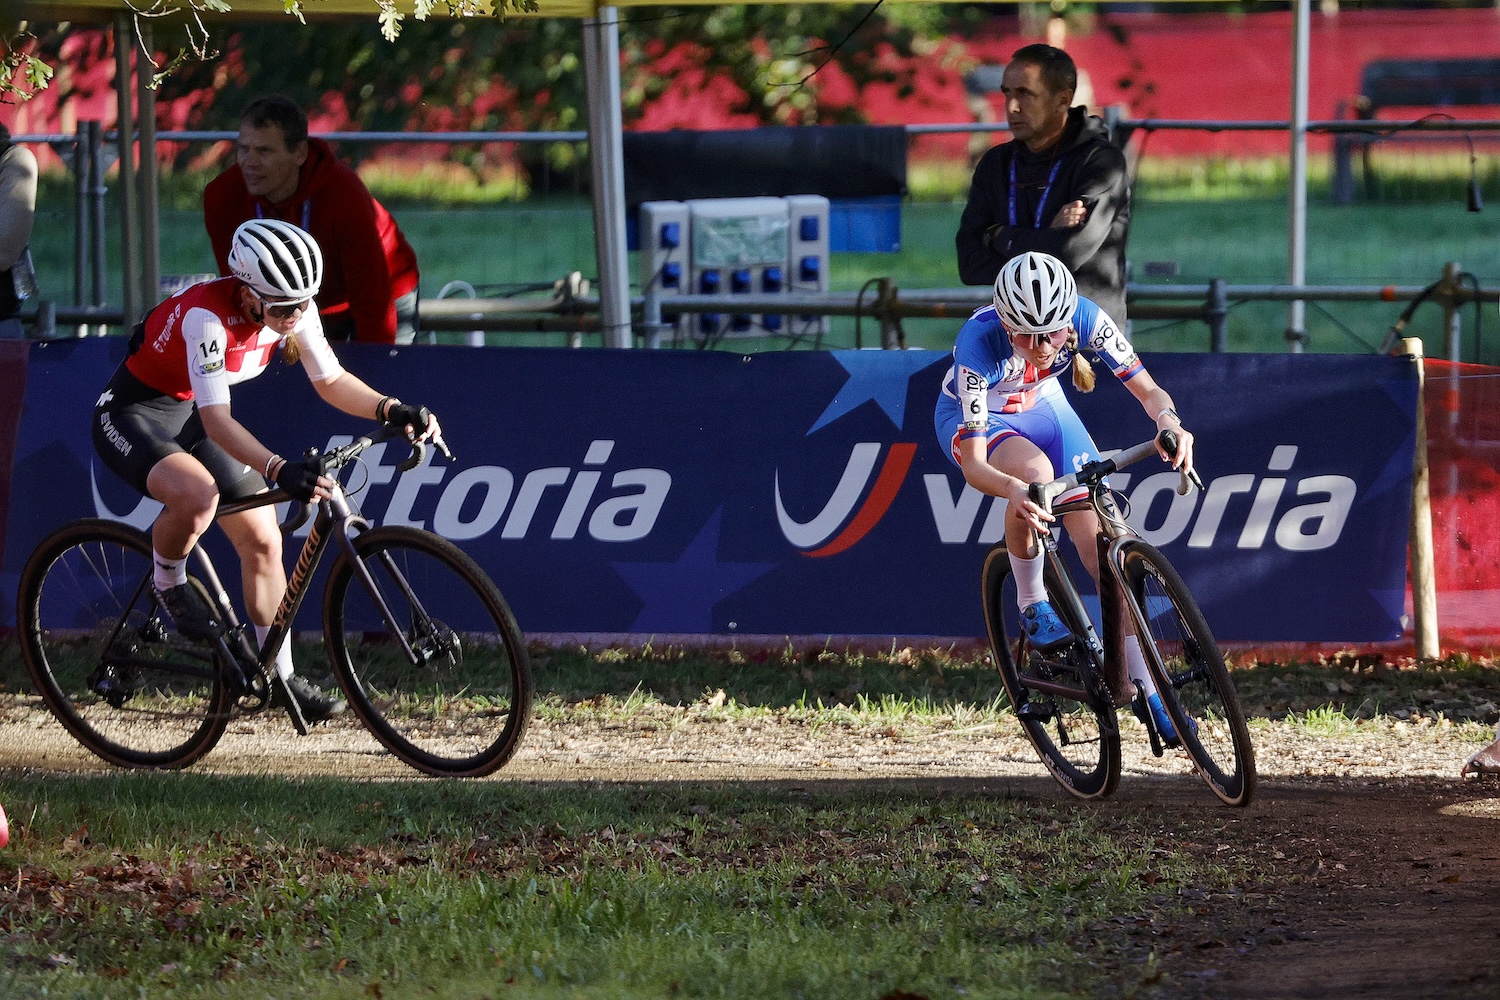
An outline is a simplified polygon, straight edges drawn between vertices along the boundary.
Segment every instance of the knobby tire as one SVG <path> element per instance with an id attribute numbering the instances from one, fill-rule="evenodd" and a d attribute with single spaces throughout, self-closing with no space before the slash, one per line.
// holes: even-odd
<path id="1" fill-rule="evenodd" d="M 340 554 L 329 575 L 325 592 L 324 621 L 329 659 L 352 708 L 377 739 L 399 758 L 419 771 L 438 776 L 476 777 L 492 773 L 510 760 L 522 740 L 531 716 L 534 688 L 524 639 L 501 593 L 477 563 L 444 538 L 407 526 L 384 526 L 354 536 L 353 548 L 374 579 L 395 620 L 395 628 L 380 610 L 346 551 Z"/>
<path id="2" fill-rule="evenodd" d="M 176 635 L 151 591 L 152 547 L 146 534 L 126 524 L 103 519 L 83 519 L 59 529 L 41 542 L 23 568 L 18 589 L 17 621 L 23 658 L 34 685 L 50 711 L 83 746 L 106 761 L 123 767 L 172 769 L 189 766 L 213 748 L 224 732 L 232 712 L 232 697 L 209 648 Z"/>
<path id="3" fill-rule="evenodd" d="M 1023 730 L 1054 777 L 1068 792 L 1082 799 L 1100 799 L 1115 792 L 1122 770 L 1120 736 L 1116 714 L 1108 693 L 1102 662 L 1083 640 L 1086 614 L 1075 593 L 1057 577 L 1049 562 L 1045 576 L 1046 590 L 1055 609 L 1074 633 L 1075 642 L 1060 650 L 1042 655 L 1032 648 L 1019 627 L 1014 586 L 1005 586 L 1012 573 L 1004 542 L 990 549 L 982 571 L 984 612 L 991 650 L 1013 707 L 1018 710 L 1023 703 L 1046 707 L 1051 719 L 1020 719 Z M 1023 669 L 1091 692 L 1079 700 L 1025 689 L 1021 676 Z"/>
<path id="4" fill-rule="evenodd" d="M 1253 799 L 1257 782 L 1254 751 L 1241 702 L 1204 616 L 1178 573 L 1159 550 L 1145 542 L 1132 542 L 1123 554 L 1126 580 L 1134 598 L 1146 615 L 1149 635 L 1161 657 L 1163 669 L 1150 662 L 1153 678 L 1185 748 L 1210 790 L 1228 806 L 1246 806 Z"/>

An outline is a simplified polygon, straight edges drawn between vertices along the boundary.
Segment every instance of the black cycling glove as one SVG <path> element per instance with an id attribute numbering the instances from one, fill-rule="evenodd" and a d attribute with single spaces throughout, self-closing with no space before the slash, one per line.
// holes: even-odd
<path id="1" fill-rule="evenodd" d="M 294 499 L 304 503 L 312 500 L 317 486 L 317 480 L 323 473 L 321 456 L 297 461 L 286 461 L 276 473 L 275 480 L 277 486 L 284 490 Z"/>
<path id="2" fill-rule="evenodd" d="M 388 407 L 385 417 L 386 422 L 403 427 L 410 426 L 414 428 L 418 436 L 425 432 L 431 419 L 430 411 L 425 407 L 402 403 L 395 403 Z"/>

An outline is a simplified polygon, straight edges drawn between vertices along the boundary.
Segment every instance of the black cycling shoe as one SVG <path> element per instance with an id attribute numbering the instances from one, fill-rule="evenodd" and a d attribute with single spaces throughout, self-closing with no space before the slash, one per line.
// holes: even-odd
<path id="1" fill-rule="evenodd" d="M 88 683 L 89 689 L 118 710 L 132 694 L 130 682 L 127 678 L 121 676 L 116 667 L 111 664 L 101 664 L 90 677 Z"/>
<path id="2" fill-rule="evenodd" d="M 345 711 L 347 704 L 344 699 L 327 693 L 316 685 L 297 674 L 293 674 L 285 679 L 285 684 L 295 699 L 305 722 L 311 724 L 322 722 Z"/>
<path id="3" fill-rule="evenodd" d="M 224 635 L 224 626 L 194 587 L 190 584 L 182 584 L 162 590 L 153 587 L 157 598 L 168 613 L 177 631 L 182 635 L 195 640 L 211 641 Z"/>

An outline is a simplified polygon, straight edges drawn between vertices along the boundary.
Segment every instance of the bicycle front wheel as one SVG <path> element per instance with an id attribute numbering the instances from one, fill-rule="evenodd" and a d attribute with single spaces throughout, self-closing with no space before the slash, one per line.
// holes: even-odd
<path id="1" fill-rule="evenodd" d="M 324 624 L 330 661 L 354 711 L 382 744 L 403 761 L 426 773 L 441 776 L 483 776 L 501 767 L 514 755 L 530 719 L 534 689 L 523 637 L 502 595 L 482 569 L 452 543 L 430 533 L 401 525 L 366 530 L 352 540 L 358 566 L 345 551 L 331 569 L 325 593 Z"/>
<path id="2" fill-rule="evenodd" d="M 1185 583 L 1159 550 L 1145 542 L 1132 543 L 1124 553 L 1125 575 L 1132 594 L 1145 617 L 1149 637 L 1160 657 L 1160 668 L 1147 657 L 1153 677 L 1185 750 L 1214 794 L 1228 805 L 1245 806 L 1253 799 L 1257 779 L 1253 747 L 1240 700 L 1209 627 Z"/>
<path id="3" fill-rule="evenodd" d="M 1046 588 L 1052 604 L 1076 638 L 1065 647 L 1043 654 L 1032 647 L 1020 627 L 1015 585 L 1006 548 L 1003 543 L 990 549 L 983 568 L 983 601 L 990 646 L 1005 687 L 1025 733 L 1054 777 L 1068 792 L 1082 799 L 1104 798 L 1116 790 L 1122 769 L 1119 731 L 1115 711 L 1105 688 L 1102 662 L 1083 640 L 1086 613 L 1073 590 L 1047 568 Z"/>
<path id="4" fill-rule="evenodd" d="M 178 768 L 191 764 L 213 748 L 227 727 L 233 703 L 209 649 L 174 634 L 151 589 L 152 551 L 147 535 L 127 525 L 103 519 L 85 519 L 66 526 L 45 539 L 26 562 L 19 584 L 17 618 L 23 657 L 36 689 L 52 713 L 82 745 L 105 760 L 125 767 Z"/>

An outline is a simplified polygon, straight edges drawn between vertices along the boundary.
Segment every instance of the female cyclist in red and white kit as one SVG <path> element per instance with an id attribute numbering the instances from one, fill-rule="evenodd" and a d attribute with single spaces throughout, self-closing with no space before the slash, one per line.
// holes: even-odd
<path id="1" fill-rule="evenodd" d="M 1170 395 L 1155 382 L 1117 326 L 1094 302 L 1078 295 L 1074 278 L 1060 259 L 1029 251 L 1011 259 L 997 275 L 992 305 L 976 310 L 960 331 L 934 414 L 938 441 L 974 489 L 1006 500 L 1005 536 L 1024 627 L 1036 648 L 1054 649 L 1072 638 L 1069 630 L 1047 600 L 1043 580 L 1044 561 L 1035 534 L 1056 518 L 1029 497 L 1029 484 L 1050 481 L 1100 457 L 1097 447 L 1063 392 L 1060 376 L 1071 368 L 1075 389 L 1092 392 L 1095 377 L 1083 350 L 1100 357 L 1162 430 L 1172 429 L 1179 440 L 1173 466 L 1192 471 L 1193 435 L 1183 427 Z M 1170 744 L 1176 741 L 1175 730 L 1158 696 L 1135 634 L 1128 634 L 1124 644 L 1128 678 L 1141 685 L 1162 737 Z M 1064 523 L 1086 569 L 1098 581 L 1097 516 L 1087 509 L 1067 516 Z"/>
<path id="2" fill-rule="evenodd" d="M 223 632 L 212 610 L 187 583 L 185 560 L 213 519 L 220 499 L 240 499 L 266 490 L 269 479 L 301 502 L 326 498 L 335 482 L 322 475 L 317 460 L 287 460 L 272 452 L 231 415 L 230 386 L 263 373 L 280 347 L 289 363 L 299 359 L 321 399 L 347 414 L 407 425 L 408 434 L 423 439 L 440 434 L 439 422 L 427 410 L 379 393 L 343 369 L 327 342 L 313 301 L 323 277 L 323 257 L 314 239 L 300 228 L 279 220 L 250 220 L 235 230 L 228 259 L 232 276 L 189 286 L 156 307 L 138 328 L 128 356 L 97 401 L 93 425 L 93 443 L 103 462 L 139 491 L 164 504 L 152 527 L 155 590 L 181 633 L 206 640 Z M 273 507 L 266 506 L 224 517 L 219 522 L 240 556 L 246 606 L 259 642 L 263 642 L 286 587 L 281 534 Z M 275 664 L 309 722 L 321 721 L 343 710 L 345 704 L 293 672 L 290 643 L 282 643 Z"/>

